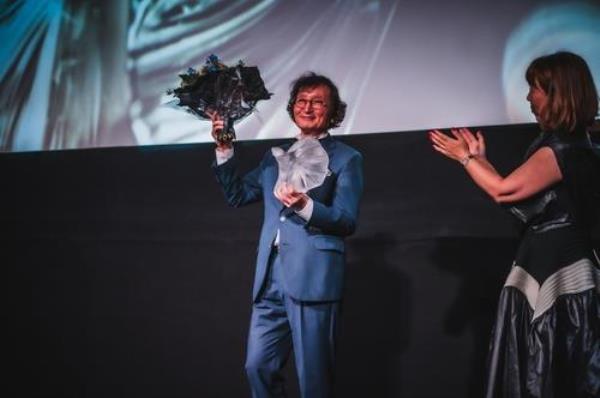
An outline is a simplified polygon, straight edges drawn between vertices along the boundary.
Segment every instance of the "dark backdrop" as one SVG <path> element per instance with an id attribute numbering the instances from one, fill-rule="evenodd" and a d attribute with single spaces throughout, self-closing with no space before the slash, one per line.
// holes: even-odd
<path id="1" fill-rule="evenodd" d="M 17 396 L 66 397 L 249 397 L 243 367 L 250 309 L 254 259 L 262 211 L 261 204 L 239 209 L 227 207 L 210 168 L 215 152 L 210 144 L 0 154 L 2 266 L 8 271 L 6 309 L 7 317 L 8 387 L 18 391 Z M 349 239 L 347 276 L 337 382 L 340 397 L 481 397 L 488 338 L 498 295 L 516 247 L 517 231 L 510 216 L 471 184 L 460 165 L 435 154 L 423 131 L 398 134 L 372 134 L 342 139 L 362 151 L 365 161 L 365 191 L 357 233 Z M 532 125 L 486 128 L 489 156 L 504 173 L 516 165 L 537 129 Z M 281 141 L 238 142 L 236 147 L 246 169 L 257 163 L 267 149 Z M 291 397 L 297 396 L 294 376 L 290 380 Z"/>

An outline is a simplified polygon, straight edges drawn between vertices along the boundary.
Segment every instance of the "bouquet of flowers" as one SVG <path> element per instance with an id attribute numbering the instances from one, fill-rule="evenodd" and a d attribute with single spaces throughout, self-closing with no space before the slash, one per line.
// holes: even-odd
<path id="1" fill-rule="evenodd" d="M 235 132 L 233 126 L 234 122 L 243 118 L 253 111 L 258 101 L 268 99 L 273 95 L 266 90 L 258 68 L 246 66 L 240 60 L 236 66 L 227 66 L 220 62 L 217 56 L 212 54 L 207 59 L 205 64 L 200 72 L 192 68 L 188 69 L 186 73 L 178 76 L 181 78 L 180 87 L 166 91 L 177 98 L 175 105 L 182 107 L 187 111 L 202 119 L 209 120 L 212 113 L 216 112 L 224 121 L 225 126 L 217 138 L 220 142 L 231 142 L 235 137 Z"/>

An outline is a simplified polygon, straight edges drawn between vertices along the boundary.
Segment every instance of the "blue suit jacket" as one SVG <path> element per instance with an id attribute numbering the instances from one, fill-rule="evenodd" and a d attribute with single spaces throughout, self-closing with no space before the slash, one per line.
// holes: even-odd
<path id="1" fill-rule="evenodd" d="M 290 296 L 300 301 L 335 301 L 341 298 L 343 286 L 345 255 L 344 238 L 354 232 L 357 220 L 359 203 L 363 191 L 362 156 L 359 152 L 345 144 L 328 136 L 320 140 L 330 159 L 329 168 L 331 172 L 322 185 L 308 192 L 314 203 L 313 214 L 308 223 L 274 197 L 273 191 L 278 175 L 278 165 L 270 150 L 266 153 L 259 166 L 243 177 L 239 175 L 235 156 L 223 164 L 213 167 L 218 181 L 222 186 L 228 203 L 235 207 L 246 205 L 262 199 L 264 204 L 264 218 L 259 243 L 253 292 L 253 299 L 257 300 L 267 274 L 268 262 L 272 245 L 278 229 L 280 230 L 279 253 L 281 257 L 285 292 Z"/>

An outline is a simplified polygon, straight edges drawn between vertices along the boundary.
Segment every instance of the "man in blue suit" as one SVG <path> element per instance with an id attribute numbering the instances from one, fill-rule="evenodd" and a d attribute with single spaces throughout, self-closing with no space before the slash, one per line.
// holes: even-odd
<path id="1" fill-rule="evenodd" d="M 302 398 L 329 397 L 333 396 L 333 381 L 336 345 L 345 266 L 344 238 L 354 233 L 363 186 L 361 153 L 330 136 L 328 130 L 339 126 L 344 117 L 346 105 L 340 98 L 337 87 L 325 76 L 309 73 L 302 76 L 293 83 L 288 108 L 290 116 L 300 131 L 299 140 L 309 137 L 319 139 L 329 158 L 329 172 L 323 184 L 305 193 L 298 192 L 283 183 L 275 190 L 278 173 L 278 164 L 271 151 L 267 152 L 258 167 L 242 177 L 237 170 L 237 163 L 232 144 L 217 141 L 215 172 L 230 205 L 237 207 L 262 200 L 264 204 L 264 217 L 259 244 L 253 293 L 253 307 L 247 349 L 246 370 L 254 398 L 285 397 L 285 387 L 281 371 L 293 347 Z M 216 113 L 213 117 L 213 138 L 223 126 L 223 122 Z"/>

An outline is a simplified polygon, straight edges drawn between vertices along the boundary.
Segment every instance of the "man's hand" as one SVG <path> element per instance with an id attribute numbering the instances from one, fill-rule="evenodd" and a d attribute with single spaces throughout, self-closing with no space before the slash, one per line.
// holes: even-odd
<path id="1" fill-rule="evenodd" d="M 231 142 L 220 141 L 218 137 L 220 132 L 224 129 L 224 122 L 220 115 L 215 111 L 211 112 L 207 111 L 206 113 L 210 118 L 212 122 L 212 127 L 211 134 L 217 146 L 217 149 L 222 151 L 231 148 L 232 146 Z"/>
<path id="2" fill-rule="evenodd" d="M 302 210 L 307 204 L 309 199 L 307 195 L 303 193 L 297 191 L 286 183 L 282 183 L 277 186 L 274 192 L 275 197 L 283 203 L 287 207 L 292 208 L 295 210 Z"/>

